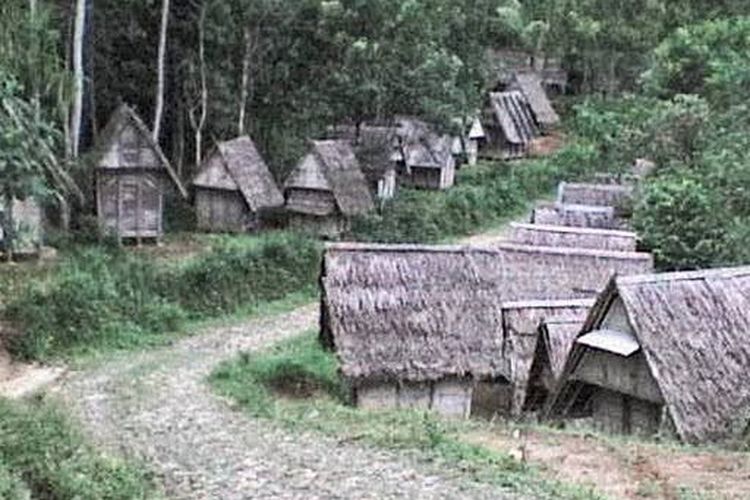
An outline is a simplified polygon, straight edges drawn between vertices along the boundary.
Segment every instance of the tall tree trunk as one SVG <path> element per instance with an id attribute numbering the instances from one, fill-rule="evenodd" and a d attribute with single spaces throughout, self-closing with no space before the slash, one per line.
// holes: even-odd
<path id="1" fill-rule="evenodd" d="M 13 196 L 6 192 L 4 199 L 5 208 L 3 220 L 5 256 L 7 261 L 10 262 L 13 260 L 13 249 L 15 242 L 15 226 L 13 210 Z"/>
<path id="2" fill-rule="evenodd" d="M 74 83 L 72 104 L 70 132 L 71 136 L 71 154 L 72 158 L 78 158 L 81 139 L 81 133 L 83 121 L 84 89 L 84 41 L 85 29 L 87 21 L 86 16 L 86 0 L 75 0 L 75 15 L 72 52 L 73 72 Z"/>
<path id="3" fill-rule="evenodd" d="M 197 169 L 202 161 L 202 151 L 203 131 L 207 117 L 208 95 L 205 53 L 205 30 L 206 4 L 203 3 L 200 13 L 198 30 L 199 38 L 199 64 L 200 94 L 198 106 L 200 109 L 200 115 L 196 118 L 195 111 L 195 106 L 191 106 L 188 113 L 188 117 L 195 134 L 195 165 Z M 194 76 L 195 70 L 191 67 L 190 75 Z"/>
<path id="4" fill-rule="evenodd" d="M 164 101 L 165 75 L 166 47 L 170 5 L 170 0 L 163 0 L 162 7 L 160 32 L 159 39 L 157 67 L 157 88 L 153 129 L 153 135 L 154 141 L 158 142 L 159 140 L 163 113 Z"/>
<path id="5" fill-rule="evenodd" d="M 251 51 L 251 41 L 250 30 L 246 27 L 243 32 L 244 46 L 244 51 L 242 63 L 242 72 L 240 96 L 239 109 L 238 136 L 244 135 L 246 125 L 245 120 L 248 95 L 248 88 L 250 67 Z"/>

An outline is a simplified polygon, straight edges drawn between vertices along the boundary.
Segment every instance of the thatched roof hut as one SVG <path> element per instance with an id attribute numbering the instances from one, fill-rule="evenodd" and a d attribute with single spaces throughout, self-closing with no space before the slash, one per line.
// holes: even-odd
<path id="1" fill-rule="evenodd" d="M 519 72 L 514 75 L 510 85 L 508 89 L 521 91 L 526 98 L 533 112 L 537 122 L 543 129 L 548 130 L 557 126 L 560 122 L 560 118 L 553 107 L 542 84 L 542 79 L 538 73 L 532 72 Z"/>
<path id="2" fill-rule="evenodd" d="M 250 138 L 246 136 L 219 143 L 214 150 L 205 160 L 193 182 L 195 191 L 198 227 L 205 230 L 216 231 L 243 231 L 249 229 L 256 229 L 261 226 L 263 214 L 282 207 L 284 203 L 284 199 L 274 180 L 268 167 Z"/>
<path id="3" fill-rule="evenodd" d="M 615 208 L 610 206 L 576 205 L 553 203 L 538 203 L 532 214 L 531 223 L 552 226 L 562 226 L 597 229 L 620 230 L 627 227 L 625 220 L 619 217 Z"/>
<path id="4" fill-rule="evenodd" d="M 356 388 L 367 384 L 424 383 L 450 378 L 476 380 L 503 376 L 510 379 L 509 360 L 513 355 L 504 346 L 504 333 L 499 306 L 503 301 L 544 299 L 555 300 L 595 297 L 614 273 L 630 274 L 652 270 L 651 255 L 641 254 L 500 244 L 491 248 L 476 248 L 453 246 L 386 245 L 347 243 L 329 246 L 325 254 L 322 276 L 321 321 L 321 337 L 325 344 L 336 349 L 344 375 Z M 528 329 L 533 334 L 541 317 L 537 314 Z"/>
<path id="5" fill-rule="evenodd" d="M 746 431 L 750 418 L 750 386 L 747 382 L 747 369 L 750 364 L 750 267 L 614 278 L 599 298 L 576 341 L 575 346 L 566 364 L 561 384 L 551 402 L 549 411 L 552 416 L 588 416 L 600 427 L 612 431 L 650 434 L 659 430 L 673 430 L 681 440 L 694 443 L 719 440 L 737 436 Z"/>
<path id="6" fill-rule="evenodd" d="M 166 189 L 171 185 L 183 198 L 187 198 L 187 191 L 164 155 L 160 147 L 153 139 L 150 131 L 130 107 L 123 104 L 115 112 L 102 133 L 97 146 L 98 155 L 96 159 L 97 199 L 97 211 L 101 224 L 121 238 L 159 238 L 163 233 L 163 208 Z"/>
<path id="7" fill-rule="evenodd" d="M 513 393 L 511 411 L 516 416 L 522 412 L 525 403 L 531 368 L 538 341 L 538 330 L 540 322 L 547 318 L 554 318 L 571 322 L 577 322 L 580 328 L 594 302 L 593 297 L 585 299 L 553 300 L 539 300 L 508 302 L 502 304 L 503 327 L 505 332 L 504 357 L 508 360 L 510 379 L 513 385 Z"/>
<path id="8" fill-rule="evenodd" d="M 576 318 L 566 317 L 546 317 L 540 322 L 536 344 L 536 348 L 528 375 L 525 389 L 525 397 L 523 401 L 521 411 L 526 412 L 536 412 L 543 409 L 551 394 L 557 386 L 562 376 L 566 362 L 574 345 L 576 338 L 586 319 L 585 315 Z"/>
<path id="9" fill-rule="evenodd" d="M 634 232 L 624 231 L 550 225 L 518 223 L 512 223 L 510 240 L 519 244 L 553 247 L 571 247 L 597 249 L 615 251 L 631 252 L 636 251 L 637 241 L 637 236 Z"/>
<path id="10" fill-rule="evenodd" d="M 489 93 L 489 101 L 483 117 L 483 123 L 486 135 L 486 142 L 480 154 L 484 156 L 496 159 L 511 159 L 525 156 L 533 139 L 540 134 L 530 104 L 521 91 L 505 91 Z"/>
<path id="11" fill-rule="evenodd" d="M 558 188 L 558 203 L 568 205 L 583 205 L 607 207 L 613 207 L 617 210 L 624 210 L 632 204 L 634 189 L 633 185 L 629 184 L 618 185 L 614 184 L 566 183 L 568 182 L 561 182 Z"/>
<path id="12" fill-rule="evenodd" d="M 438 133 L 424 121 L 411 117 L 398 117 L 396 121 L 403 163 L 402 177 L 404 182 L 418 188 L 440 190 L 448 189 L 454 185 L 455 179 L 456 158 L 453 153 L 454 138 L 448 135 Z"/>
<path id="13" fill-rule="evenodd" d="M 290 213 L 291 224 L 300 228 L 313 230 L 323 236 L 335 237 L 345 231 L 350 217 L 363 214 L 375 207 L 364 175 L 361 170 L 353 148 L 349 142 L 344 140 L 311 141 L 311 150 L 298 164 L 285 183 L 284 190 L 287 209 Z"/>

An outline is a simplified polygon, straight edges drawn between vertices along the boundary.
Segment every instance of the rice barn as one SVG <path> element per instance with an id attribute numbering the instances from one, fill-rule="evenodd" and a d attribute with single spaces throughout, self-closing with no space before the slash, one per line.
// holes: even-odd
<path id="1" fill-rule="evenodd" d="M 350 218 L 364 214 L 373 209 L 374 205 L 367 181 L 362 171 L 351 144 L 345 140 L 323 140 L 310 142 L 310 153 L 305 155 L 288 178 L 284 186 L 285 206 L 289 214 L 289 223 L 292 228 L 315 233 L 319 236 L 335 239 L 348 230 Z"/>
<path id="2" fill-rule="evenodd" d="M 519 300 L 590 298 L 600 291 L 614 273 L 632 274 L 652 270 L 651 255 L 501 244 L 491 248 L 474 248 L 454 246 L 387 245 L 345 243 L 330 245 L 325 253 L 321 279 L 321 341 L 335 350 L 341 365 L 342 375 L 351 387 L 354 403 L 363 408 L 422 408 L 453 416 L 469 416 L 475 387 L 480 383 L 508 386 L 511 375 L 506 349 L 501 306 L 504 301 Z"/>
<path id="3" fill-rule="evenodd" d="M 580 419 L 605 432 L 651 436 L 657 433 L 674 436 L 688 443 L 702 443 L 742 437 L 747 430 L 750 419 L 750 386 L 747 382 L 747 369 L 750 364 L 750 266 L 703 271 L 615 277 L 599 298 L 576 340 L 559 385 L 547 408 L 548 416 L 553 418 Z"/>
<path id="4" fill-rule="evenodd" d="M 197 227 L 201 230 L 215 232 L 234 232 L 255 231 L 267 225 L 274 214 L 280 212 L 284 204 L 284 199 L 275 182 L 268 167 L 250 137 L 244 136 L 230 141 L 218 143 L 212 153 L 206 158 L 193 182 L 196 210 Z"/>

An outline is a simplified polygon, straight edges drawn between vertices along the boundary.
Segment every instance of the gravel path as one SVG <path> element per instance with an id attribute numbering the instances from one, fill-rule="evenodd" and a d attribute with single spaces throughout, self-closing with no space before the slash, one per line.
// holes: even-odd
<path id="1" fill-rule="evenodd" d="M 183 340 L 168 348 L 126 356 L 84 372 L 70 374 L 52 391 L 59 393 L 86 425 L 86 429 L 98 443 L 112 451 L 142 459 L 153 468 L 170 498 L 187 499 L 301 498 L 378 498 L 508 498 L 508 493 L 489 486 L 469 482 L 458 473 L 418 462 L 415 458 L 310 434 L 292 434 L 267 421 L 251 419 L 211 392 L 204 379 L 218 363 L 243 351 L 255 350 L 316 327 L 318 309 L 310 305 L 282 315 L 256 319 L 237 326 L 217 328 Z"/>

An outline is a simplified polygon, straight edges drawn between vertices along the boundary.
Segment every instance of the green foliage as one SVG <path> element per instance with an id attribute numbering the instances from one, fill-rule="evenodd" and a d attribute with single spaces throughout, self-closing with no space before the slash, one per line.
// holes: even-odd
<path id="1" fill-rule="evenodd" d="M 312 431 L 343 440 L 355 438 L 359 442 L 391 450 L 406 450 L 420 453 L 429 461 L 460 471 L 472 480 L 499 485 L 534 498 L 598 498 L 593 493 L 580 491 L 561 484 L 548 482 L 540 478 L 536 471 L 506 455 L 464 442 L 460 435 L 471 430 L 475 423 L 442 420 L 434 415 L 422 412 L 392 411 L 364 412 L 350 406 L 338 372 L 338 363 L 333 353 L 322 349 L 315 332 L 308 332 L 296 338 L 276 344 L 263 352 L 244 354 L 237 359 L 222 364 L 210 375 L 210 382 L 219 393 L 233 399 L 250 415 L 273 420 L 293 431 L 302 432 Z"/>
<path id="2" fill-rule="evenodd" d="M 458 173 L 456 186 L 445 192 L 432 192 L 408 189 L 402 189 L 394 200 L 388 202 L 380 212 L 355 219 L 351 232 L 356 240 L 401 243 L 429 243 L 469 234 L 485 227 L 496 224 L 525 210 L 530 202 L 551 192 L 560 180 L 584 176 L 594 171 L 594 151 L 591 147 L 575 145 L 565 149 L 548 159 L 527 161 L 510 166 L 487 163 L 462 169 Z"/>
<path id="3" fill-rule="evenodd" d="M 646 87 L 657 95 L 669 97 L 678 94 L 699 94 L 714 102 L 726 105 L 743 102 L 750 87 L 750 17 L 733 17 L 725 19 L 712 20 L 678 28 L 655 49 L 653 63 L 644 76 Z"/>
<path id="4" fill-rule="evenodd" d="M 657 266 L 668 269 L 684 269 L 706 267 L 720 262 L 727 251 L 727 227 L 724 221 L 726 214 L 724 208 L 711 190 L 695 179 L 666 177 L 647 184 L 636 208 L 634 216 L 635 227 L 644 238 L 644 242 L 653 252 Z"/>
<path id="5" fill-rule="evenodd" d="M 76 500 L 122 499 L 126 500 L 151 498 L 155 497 L 150 478 L 139 468 L 114 458 L 96 452 L 73 427 L 61 411 L 52 405 L 37 402 L 27 403 L 15 403 L 0 399 L 0 497 L 11 499 L 36 498 Z"/>
<path id="6" fill-rule="evenodd" d="M 316 282 L 319 258 L 318 243 L 302 237 L 282 234 L 265 237 L 260 243 L 250 246 L 219 245 L 214 251 L 183 264 L 160 266 L 116 249 L 108 251 L 87 249 L 73 253 L 59 266 L 59 270 L 47 281 L 31 284 L 7 306 L 7 316 L 22 328 L 24 335 L 14 338 L 10 348 L 17 356 L 34 359 L 107 349 L 118 349 L 164 343 L 167 333 L 179 331 L 188 319 L 202 319 L 254 308 L 263 303 L 281 299 L 292 293 L 312 289 Z"/>

